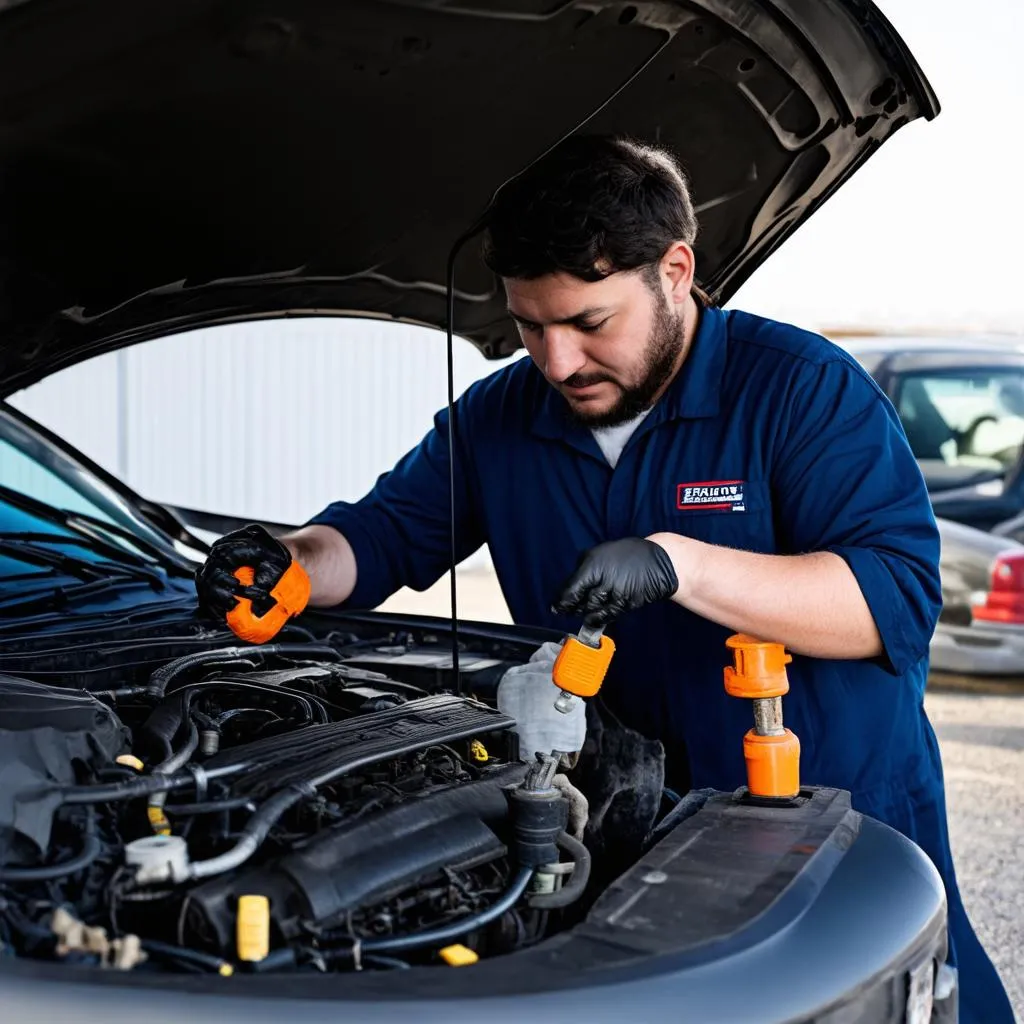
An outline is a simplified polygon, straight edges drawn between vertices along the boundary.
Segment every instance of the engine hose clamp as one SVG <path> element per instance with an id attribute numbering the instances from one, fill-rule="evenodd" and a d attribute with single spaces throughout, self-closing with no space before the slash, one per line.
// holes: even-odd
<path id="1" fill-rule="evenodd" d="M 537 868 L 537 873 L 541 873 L 553 875 L 569 875 L 574 871 L 576 866 L 574 862 L 569 861 L 557 862 L 542 865 Z"/>
<path id="2" fill-rule="evenodd" d="M 195 779 L 196 797 L 196 802 L 203 802 L 207 796 L 209 777 L 205 769 L 201 765 L 189 764 L 188 769 Z"/>

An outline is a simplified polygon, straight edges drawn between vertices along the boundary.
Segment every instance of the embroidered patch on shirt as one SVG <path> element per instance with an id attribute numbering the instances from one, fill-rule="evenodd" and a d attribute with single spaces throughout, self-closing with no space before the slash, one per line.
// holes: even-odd
<path id="1" fill-rule="evenodd" d="M 716 510 L 745 511 L 744 488 L 744 481 L 733 480 L 731 481 L 710 481 L 681 484 L 677 485 L 677 509 L 686 511 L 700 509 Z"/>

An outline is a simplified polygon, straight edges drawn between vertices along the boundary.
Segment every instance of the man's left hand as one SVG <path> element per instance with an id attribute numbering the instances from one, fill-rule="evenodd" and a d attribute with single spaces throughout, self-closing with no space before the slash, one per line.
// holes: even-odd
<path id="1" fill-rule="evenodd" d="M 673 597 L 680 586 L 671 558 L 662 546 L 644 538 L 633 537 L 605 543 L 594 547 L 583 556 L 576 570 L 566 583 L 553 609 L 556 613 L 582 615 L 585 625 L 604 627 L 622 613 Z"/>

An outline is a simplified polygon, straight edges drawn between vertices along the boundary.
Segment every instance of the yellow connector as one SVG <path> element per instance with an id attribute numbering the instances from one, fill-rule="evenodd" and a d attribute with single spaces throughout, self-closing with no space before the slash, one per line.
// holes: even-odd
<path id="1" fill-rule="evenodd" d="M 147 810 L 148 818 L 154 833 L 158 835 L 171 835 L 170 823 L 162 807 L 158 806 L 149 806 Z"/>
<path id="2" fill-rule="evenodd" d="M 489 755 L 485 747 L 481 741 L 477 740 L 473 740 L 470 747 L 471 755 L 476 762 L 486 763 L 489 759 Z"/>
<path id="3" fill-rule="evenodd" d="M 130 767 L 137 771 L 142 771 L 144 767 L 143 761 L 131 754 L 119 755 L 116 759 L 116 763 L 125 766 Z"/>
<path id="4" fill-rule="evenodd" d="M 238 958 L 243 961 L 253 962 L 262 960 L 268 955 L 269 949 L 270 916 L 268 897 L 261 895 L 244 895 L 239 897 L 236 924 L 236 942 Z"/>
<path id="5" fill-rule="evenodd" d="M 448 965 L 458 967 L 471 965 L 477 963 L 479 959 L 478 954 L 471 949 L 461 944 L 453 944 L 440 950 L 440 956 Z"/>

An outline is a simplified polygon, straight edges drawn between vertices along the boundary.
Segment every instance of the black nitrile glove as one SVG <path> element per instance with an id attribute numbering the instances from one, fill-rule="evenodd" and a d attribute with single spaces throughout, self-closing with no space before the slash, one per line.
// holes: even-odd
<path id="1" fill-rule="evenodd" d="M 205 562 L 196 573 L 196 586 L 201 610 L 221 619 L 236 606 L 237 598 L 244 597 L 253 601 L 253 611 L 261 615 L 273 601 L 268 595 L 292 563 L 292 554 L 263 527 L 253 524 L 226 535 L 215 542 Z M 244 565 L 254 568 L 253 586 L 244 586 L 233 574 Z"/>
<path id="2" fill-rule="evenodd" d="M 556 613 L 582 615 L 586 626 L 605 626 L 622 613 L 672 597 L 678 588 L 678 580 L 669 555 L 661 546 L 647 539 L 635 537 L 604 543 L 593 548 L 584 555 L 576 570 L 566 583 L 553 609 Z"/>

